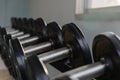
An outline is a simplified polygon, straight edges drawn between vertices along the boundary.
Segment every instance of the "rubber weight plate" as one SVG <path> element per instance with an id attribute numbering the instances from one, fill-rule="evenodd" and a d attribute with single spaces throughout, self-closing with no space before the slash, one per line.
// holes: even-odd
<path id="1" fill-rule="evenodd" d="M 120 75 L 120 38 L 115 34 L 111 32 L 106 32 L 108 33 L 104 33 L 99 35 L 94 38 L 93 45 L 93 50 L 92 48 L 93 52 L 94 58 L 95 61 L 99 61 L 102 57 L 110 57 L 111 61 L 112 59 L 113 65 L 113 69 L 114 69 L 111 76 L 108 77 L 108 80 L 119 80 L 120 78 L 119 73 Z M 107 78 L 105 76 L 103 78 Z M 103 80 L 105 79 L 101 79 Z"/>
<path id="2" fill-rule="evenodd" d="M 44 68 L 42 64 L 40 64 L 39 59 L 38 60 L 37 56 L 32 56 L 28 58 L 27 63 L 27 70 L 28 74 L 27 72 L 29 79 L 30 80 L 49 80 L 47 75 L 50 75 L 45 73 L 48 73 L 44 71 Z"/>
<path id="3" fill-rule="evenodd" d="M 36 32 L 41 34 L 41 36 L 46 37 L 47 37 L 46 29 L 46 25 L 47 26 L 45 21 L 41 18 L 37 18 L 35 21 L 35 30 Z"/>
<path id="4" fill-rule="evenodd" d="M 13 63 L 14 61 L 15 71 L 16 69 L 17 78 L 20 80 L 29 80 L 27 79 L 26 68 L 26 64 L 25 60 L 26 62 L 25 57 L 23 50 L 24 51 L 21 46 L 21 44 L 20 44 L 18 39 L 14 39 L 10 41 L 11 52 Z M 22 76 L 20 75 L 23 74 Z M 17 53 L 17 54 L 16 55 L 16 53 Z"/>
<path id="5" fill-rule="evenodd" d="M 64 25 L 62 31 L 63 29 L 63 34 L 64 42 L 68 44 L 72 47 L 73 54 L 70 55 L 70 61 L 72 62 L 71 65 L 75 67 L 82 65 L 83 65 L 87 64 L 92 63 L 92 59 L 91 55 L 90 50 L 83 34 L 81 30 L 80 32 L 80 28 L 79 30 L 78 27 L 73 23 L 69 23 L 71 24 Z"/>
<path id="6" fill-rule="evenodd" d="M 47 30 L 47 34 L 49 39 L 53 44 L 53 48 L 58 48 L 63 46 L 63 41 L 62 32 L 59 25 L 55 22 L 52 22 L 48 24 L 46 28 Z"/>

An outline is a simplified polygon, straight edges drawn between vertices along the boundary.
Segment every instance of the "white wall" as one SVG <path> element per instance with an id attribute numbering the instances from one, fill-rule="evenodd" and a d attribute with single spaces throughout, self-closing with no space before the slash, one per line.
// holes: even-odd
<path id="1" fill-rule="evenodd" d="M 77 20 L 75 14 L 74 15 L 75 11 L 75 0 L 30 0 L 30 15 L 35 18 L 40 17 L 41 17 L 48 22 L 55 21 L 56 21 L 61 25 L 71 22 L 73 22 L 77 24 L 82 30 L 83 31 L 90 46 L 91 48 L 92 41 L 95 35 L 96 35 L 102 32 L 108 31 L 112 31 L 120 35 L 120 7 L 116 7 L 105 9 L 100 9 L 87 11 L 89 12 L 84 15 L 80 16 L 79 15 L 80 20 Z"/>
<path id="2" fill-rule="evenodd" d="M 25 15 L 25 17 L 29 16 L 29 0 L 0 0 L 0 25 L 2 26 L 6 26 L 10 25 L 10 19 L 12 16 L 17 17 L 24 17 Z"/>
<path id="3" fill-rule="evenodd" d="M 3 25 L 5 20 L 5 16 L 3 15 L 6 15 L 5 8 L 6 8 L 5 3 L 6 3 L 5 0 L 0 0 L 0 24 Z"/>

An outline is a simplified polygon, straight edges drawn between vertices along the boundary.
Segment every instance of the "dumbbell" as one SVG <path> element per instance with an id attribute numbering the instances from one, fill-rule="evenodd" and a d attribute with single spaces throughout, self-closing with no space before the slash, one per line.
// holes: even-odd
<path id="1" fill-rule="evenodd" d="M 28 33 L 24 34 L 24 32 L 28 32 L 26 31 L 28 29 L 24 30 L 24 32 L 19 32 L 15 34 L 11 34 L 11 37 L 14 38 L 18 37 L 18 39 L 22 40 L 23 39 L 30 37 L 31 35 L 29 34 Z M 5 28 L 1 29 L 1 46 L 3 46 L 4 45 L 4 42 L 3 42 L 4 41 L 4 36 L 7 35 L 7 32 Z M 3 54 L 3 59 L 4 59 L 4 54 Z M 26 25 L 26 27 L 30 27 Z M 24 24 L 20 26 L 23 26 Z M 19 23 L 21 22 L 19 21 Z M 24 20 L 23 22 L 25 22 Z M 27 20 L 26 22 L 28 22 Z M 28 23 L 31 24 L 31 23 Z M 22 23 L 21 24 L 22 24 Z M 19 24 L 20 25 L 20 24 Z M 24 34 L 24 35 L 23 34 Z M 1 53 L 2 53 L 2 52 Z"/>
<path id="2" fill-rule="evenodd" d="M 46 24 L 44 20 L 40 18 L 37 19 L 37 20 L 32 23 L 37 23 L 32 26 L 34 26 L 33 31 L 32 33 L 30 30 L 30 34 L 28 34 L 16 37 L 22 42 L 20 43 L 24 46 L 27 46 L 32 44 L 38 41 L 39 41 L 41 40 L 38 40 L 42 38 L 43 40 L 40 41 L 46 40 L 47 40 L 46 26 Z M 9 35 L 4 36 L 4 37 L 5 44 L 6 42 L 8 46 L 9 44 L 9 40 L 13 38 L 12 35 L 9 34 Z M 30 36 L 32 35 L 34 37 L 29 37 Z M 9 54 L 4 55 L 6 56 Z M 23 39 L 25 40 L 20 40 Z M 28 36 L 29 38 L 27 38 Z M 32 19 L 32 21 L 33 21 L 33 20 Z M 35 29 L 35 30 L 34 31 L 34 29 Z M 34 36 L 34 35 L 35 35 L 36 36 Z"/>
<path id="3" fill-rule="evenodd" d="M 21 43 L 18 39 L 14 39 L 10 40 L 10 44 L 11 52 L 10 51 L 11 59 L 10 59 L 12 64 L 12 61 L 14 66 L 12 67 L 16 66 L 18 66 L 14 68 L 16 68 L 16 74 L 17 74 L 19 79 L 27 79 L 26 76 L 25 70 L 27 69 L 25 69 L 26 63 L 25 65 L 27 57 L 34 55 L 39 54 L 43 52 L 49 51 L 49 50 L 58 48 L 63 46 L 63 43 L 62 34 L 61 30 L 59 26 L 56 22 L 52 22 L 52 23 L 47 24 L 46 30 L 47 32 L 48 38 L 47 42 L 45 42 L 39 43 L 29 47 L 23 48 Z"/>
<path id="4" fill-rule="evenodd" d="M 3 42 L 3 37 L 4 37 L 4 35 L 6 35 L 6 34 L 11 34 L 12 35 L 12 37 L 17 37 L 17 36 L 23 35 L 25 31 L 24 32 L 20 32 L 19 30 L 8 30 L 6 28 L 0 28 L 0 39 L 1 39 L 1 46 Z M 20 23 L 20 21 L 17 20 L 16 18 L 11 20 L 12 23 L 12 25 L 14 28 L 19 29 L 21 28 L 15 27 L 15 26 L 17 26 L 18 23 Z M 21 39 L 26 37 L 29 37 L 29 35 L 27 34 L 22 37 L 20 37 Z M 25 21 L 23 20 L 23 22 Z M 22 24 L 22 23 L 21 23 Z M 19 24 L 20 25 L 20 24 Z"/>
<path id="5" fill-rule="evenodd" d="M 95 78 L 99 80 L 120 80 L 120 39 L 115 33 L 109 32 L 105 32 L 107 33 L 100 34 L 94 38 L 93 45 L 93 54 L 95 62 L 96 63 L 86 65 L 67 72 L 55 77 L 53 80 L 92 80 L 90 79 Z"/>
<path id="6" fill-rule="evenodd" d="M 42 33 L 43 35 L 41 35 L 41 33 L 42 31 L 45 31 L 46 28 L 44 29 L 42 27 L 45 27 L 46 23 L 43 21 L 43 19 L 39 18 L 36 20 L 38 24 L 36 25 L 36 26 L 33 27 L 37 29 L 34 35 L 36 34 L 37 35 L 26 39 L 21 40 L 22 45 L 27 46 L 30 45 L 39 41 L 39 39 L 43 38 L 44 33 Z M 9 56 L 9 40 L 12 39 L 12 38 L 10 34 L 9 35 L 7 35 L 4 38 L 5 43 L 7 43 L 7 44 L 5 44 L 5 46 L 6 48 L 3 51 L 6 51 L 4 52 L 5 56 L 8 56 L 6 57 L 7 58 L 6 64 L 8 65 L 9 68 L 11 65 L 9 58 L 10 56 Z M 46 39 L 46 36 L 44 36 L 45 39 L 42 39 L 45 40 Z M 31 33 L 31 36 L 34 33 L 30 32 Z M 40 31 L 39 33 L 36 32 Z M 20 36 L 20 37 L 23 37 L 24 35 L 23 36 Z M 38 27 L 37 25 L 39 25 Z M 10 70 L 12 69 L 10 68 Z M 45 35 L 47 35 L 45 34 Z M 19 39 L 19 37 L 18 38 Z M 43 29 L 43 30 L 42 29 Z M 41 30 L 42 30 L 42 31 Z M 37 33 L 37 34 L 36 33 Z M 42 41 L 42 40 L 41 40 Z"/>
<path id="7" fill-rule="evenodd" d="M 8 54 L 4 54 L 9 52 L 7 52 L 8 50 L 10 48 L 8 47 L 8 42 L 10 41 L 8 39 L 10 39 L 11 38 L 11 36 L 5 37 L 5 39 L 4 39 L 7 42 L 7 45 L 6 44 L 4 44 L 5 45 L 5 47 L 8 47 L 8 49 L 6 50 L 6 49 L 3 49 L 3 52 L 2 52 L 3 53 L 2 56 L 4 56 L 3 58 L 4 58 L 4 62 L 5 62 L 5 64 L 9 67 L 9 60 L 5 61 L 6 58 L 5 56 L 8 56 Z M 18 36 L 19 39 L 24 39 L 30 36 L 30 34 L 22 35 L 21 36 Z M 42 24 L 41 26 L 39 26 L 40 29 L 42 29 L 40 27 L 43 27 L 44 23 L 41 22 L 45 22 L 40 18 L 37 19 L 38 22 L 38 19 L 39 19 L 39 25 Z M 30 22 L 33 21 L 33 19 L 30 19 Z M 33 32 L 30 32 L 32 36 Z M 23 22 L 28 22 L 24 20 Z M 2 44 L 2 48 L 4 48 Z M 28 23 L 31 24 L 31 23 Z M 4 30 L 5 31 L 5 29 Z M 22 23 L 21 23 L 22 24 Z M 22 26 L 22 25 L 21 25 Z M 27 26 L 26 27 L 27 27 Z M 31 29 L 32 29 L 32 28 Z M 38 28 L 37 29 L 38 29 Z M 40 32 L 39 33 L 40 33 Z M 7 38 L 7 39 L 6 39 Z M 2 40 L 3 41 L 3 40 Z M 8 41 L 7 40 L 8 40 Z"/>
<path id="8" fill-rule="evenodd" d="M 17 25 L 17 18 L 13 18 L 11 19 L 12 27 L 13 28 L 4 28 L 5 29 L 5 33 L 10 34 L 14 34 L 19 32 L 20 31 L 15 29 L 19 28 L 15 25 Z M 2 33 L 2 29 L 3 29 L 1 26 L 0 28 L 0 39 L 3 38 L 4 33 Z M 0 42 L 2 43 L 2 39 Z"/>
<path id="9" fill-rule="evenodd" d="M 28 60 L 28 76 L 30 79 L 31 80 L 46 80 L 50 79 L 48 77 L 49 73 L 46 68 L 45 63 L 50 63 L 65 59 L 67 59 L 68 62 L 69 60 L 69 64 L 66 65 L 72 68 L 71 69 L 78 67 L 83 65 L 92 63 L 92 57 L 87 43 L 82 32 L 80 30 L 74 23 L 71 23 L 69 24 L 64 25 L 62 29 L 63 33 L 63 38 L 65 45 L 64 47 L 60 48 L 47 52 L 41 54 L 36 56 L 29 57 Z M 65 64 L 65 61 L 62 63 Z"/>
<path id="10" fill-rule="evenodd" d="M 4 45 L 4 39 L 3 39 L 6 34 L 11 34 L 12 35 L 12 37 L 16 38 L 15 37 L 18 37 L 19 39 L 23 39 L 29 37 L 30 35 L 28 34 L 23 35 L 24 34 L 24 32 L 20 32 L 17 30 L 18 32 L 15 32 L 16 30 L 15 31 L 10 32 L 6 30 L 6 28 L 0 28 L 0 46 L 1 46 L 1 48 L 3 48 L 3 45 Z M 0 52 L 2 56 L 3 59 L 3 61 L 5 57 L 4 57 L 4 54 L 2 54 L 3 53 L 2 51 Z M 18 36 L 20 36 L 19 38 Z M 17 20 L 16 20 L 17 21 Z M 14 23 L 15 23 L 15 22 Z M 16 22 L 17 23 L 17 22 Z M 1 49 L 2 50 L 2 49 Z"/>

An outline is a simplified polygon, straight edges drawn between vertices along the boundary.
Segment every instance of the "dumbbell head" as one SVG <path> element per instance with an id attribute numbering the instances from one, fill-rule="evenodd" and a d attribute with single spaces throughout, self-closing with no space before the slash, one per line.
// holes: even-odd
<path id="1" fill-rule="evenodd" d="M 34 29 L 35 27 L 36 29 L 35 20 L 31 18 L 27 19 L 28 18 L 23 18 L 22 21 L 23 25 L 22 23 L 23 27 L 22 27 L 26 33 L 28 33 L 32 34 L 36 32 Z M 39 25 L 39 27 L 40 27 L 40 26 Z"/>
<path id="2" fill-rule="evenodd" d="M 30 28 L 30 32 L 34 35 L 36 35 L 37 34 L 38 36 L 38 32 L 40 36 L 41 35 L 43 37 L 47 37 L 46 32 L 46 22 L 41 18 L 37 18 L 39 19 L 33 20 L 31 17 L 28 21 Z"/>
<path id="3" fill-rule="evenodd" d="M 29 29 L 29 26 L 27 24 L 28 21 L 27 18 L 19 18 L 19 25 L 21 30 L 27 33 Z"/>
<path id="4" fill-rule="evenodd" d="M 107 33 L 103 34 L 96 36 L 93 42 L 93 54 L 95 61 L 99 61 L 102 57 L 109 57 L 112 61 L 113 66 L 108 66 L 111 68 L 107 68 L 109 69 L 105 71 L 106 75 L 102 76 L 103 79 L 107 77 L 108 80 L 119 80 L 120 78 L 119 73 L 120 75 L 120 42 L 119 38 L 120 39 L 116 34 L 112 33 Z M 108 75 L 110 76 L 107 76 Z"/>
<path id="5" fill-rule="evenodd" d="M 30 30 L 33 30 L 33 27 L 34 19 L 30 18 L 28 20 L 28 25 L 30 28 Z"/>
<path id="6" fill-rule="evenodd" d="M 16 26 L 19 30 L 21 28 L 20 25 L 20 18 L 17 18 L 16 21 L 17 26 Z"/>
<path id="7" fill-rule="evenodd" d="M 4 39 L 3 37 L 5 44 L 3 44 L 7 47 L 9 47 L 9 40 L 12 39 L 11 35 L 9 34 L 5 36 L 4 35 Z M 9 54 L 8 53 L 4 56 L 9 57 Z"/>
<path id="8" fill-rule="evenodd" d="M 27 18 L 23 18 L 22 21 L 22 25 L 25 32 L 27 32 L 28 29 L 29 31 L 28 27 L 29 29 L 28 23 L 28 19 Z M 26 28 L 27 28 L 27 29 L 26 30 Z"/>
<path id="9" fill-rule="evenodd" d="M 11 24 L 12 28 L 18 29 L 17 28 L 17 23 L 16 22 L 17 18 L 13 17 L 11 19 Z"/>
<path id="10" fill-rule="evenodd" d="M 8 47 L 9 49 L 8 45 L 9 41 L 4 41 L 8 43 L 6 45 L 3 41 L 6 39 L 4 39 L 5 37 L 4 35 L 1 41 L 2 42 L 1 47 L 1 56 L 4 61 L 4 62 L 8 69 L 10 73 L 11 74 L 13 74 L 11 75 L 15 77 L 15 75 L 13 71 L 13 69 L 11 69 L 11 63 L 14 63 L 12 62 L 11 62 L 9 58 L 9 54 L 7 53 L 9 53 L 8 49 L 9 51 Z M 12 38 L 10 37 L 12 36 L 8 36 L 6 40 L 7 40 Z M 1 30 L 1 32 L 2 32 L 2 31 Z"/>
<path id="11" fill-rule="evenodd" d="M 4 58 L 5 62 L 6 66 L 7 64 L 7 68 L 8 68 L 11 67 L 13 62 L 12 61 L 10 56 L 9 47 L 9 40 L 12 39 L 11 35 L 9 34 L 5 36 L 4 35 L 3 40 L 4 42 L 2 43 L 4 43 L 2 47 L 3 54 L 2 57 Z M 22 39 L 25 38 L 26 35 L 27 38 L 27 33 L 25 36 L 23 35 L 24 36 L 20 36 L 18 37 Z M 9 71 L 11 72 L 12 69 L 10 68 Z M 29 35 L 28 34 L 28 36 L 29 36 Z M 14 69 L 13 68 L 13 70 L 14 70 Z M 13 76 L 14 76 L 14 75 L 13 74 Z"/>
<path id="12" fill-rule="evenodd" d="M 4 61 L 5 58 L 5 54 L 3 52 L 3 44 L 4 46 L 3 39 L 3 35 L 6 34 L 7 34 L 5 28 L 0 28 L 0 40 L 1 52 L 1 56 Z"/>
<path id="13" fill-rule="evenodd" d="M 14 39 L 10 41 L 11 51 L 12 49 L 11 55 L 12 53 L 12 57 L 14 60 L 16 66 L 17 64 L 17 69 L 15 70 L 19 72 L 17 73 L 15 73 L 18 74 L 18 76 L 21 78 L 25 79 L 26 80 L 27 78 L 26 74 L 27 76 L 26 71 L 26 60 L 25 62 L 26 57 L 23 49 L 18 39 Z M 55 22 L 51 22 L 53 23 L 49 23 L 47 26 L 47 32 L 49 39 L 49 41 L 53 42 L 52 43 L 52 47 L 51 45 L 52 49 L 55 48 L 57 48 L 63 46 L 63 42 L 61 29 L 60 29 L 58 24 Z M 19 73 L 22 75 L 20 75 L 18 73 Z"/>
<path id="14" fill-rule="evenodd" d="M 15 78 L 16 77 L 16 73 L 14 69 L 16 67 L 14 66 L 13 65 L 13 61 L 11 57 L 11 53 L 9 51 L 9 40 L 12 39 L 11 35 L 9 34 L 5 36 L 4 36 L 3 40 L 4 38 L 4 44 L 2 48 L 3 52 L 2 50 L 3 54 L 3 58 L 5 59 L 5 63 L 10 72 L 11 75 Z"/>
<path id="15" fill-rule="evenodd" d="M 23 23 L 23 19 L 22 18 L 18 18 L 17 20 L 17 24 L 18 26 L 16 27 L 19 27 L 19 30 L 24 31 Z"/>
<path id="16" fill-rule="evenodd" d="M 34 23 L 34 19 L 30 18 L 29 19 L 23 18 L 23 27 L 22 27 L 26 33 L 28 33 L 32 34 L 33 29 L 33 25 L 32 24 Z M 35 27 L 35 26 L 34 25 L 34 27 Z"/>
<path id="17" fill-rule="evenodd" d="M 13 28 L 18 29 L 24 31 L 24 27 L 25 23 L 27 20 L 27 18 L 13 18 L 15 17 L 11 18 L 11 23 Z"/>
<path id="18" fill-rule="evenodd" d="M 72 23 L 65 25 L 62 30 L 63 30 L 63 37 L 64 41 L 66 44 L 67 45 L 71 47 L 72 47 L 73 54 L 70 55 L 70 61 L 74 63 L 71 64 L 77 65 L 79 64 L 79 65 L 83 65 L 86 64 L 91 63 L 91 59 L 90 50 L 84 36 L 82 31 L 79 30 L 81 29 L 78 29 L 76 25 Z M 76 60 L 77 59 L 79 60 Z M 80 63 L 79 62 L 80 60 Z"/>
<path id="19" fill-rule="evenodd" d="M 2 39 L 4 35 L 7 35 L 7 32 L 5 28 L 3 28 L 1 29 Z"/>
<path id="20" fill-rule="evenodd" d="M 71 23 L 69 24 L 68 24 L 64 26 L 63 27 L 63 36 L 64 42 L 67 47 L 71 49 L 70 54 L 68 58 L 70 61 L 71 66 L 70 64 L 70 66 L 75 68 L 76 67 L 90 63 L 92 63 L 92 60 L 89 48 L 87 43 L 86 42 L 86 41 L 83 34 L 82 33 L 77 27 L 75 24 Z M 29 78 L 33 80 L 49 80 L 48 75 L 50 74 L 47 72 L 47 68 L 44 66 L 43 62 L 40 61 L 39 57 L 35 56 L 31 56 L 33 57 L 29 57 L 28 60 L 27 69 Z M 45 54 L 44 52 L 43 55 Z M 56 53 L 57 55 L 57 52 Z"/>
<path id="21" fill-rule="evenodd" d="M 47 37 L 47 34 L 46 31 L 47 33 L 46 28 L 47 24 L 46 23 L 42 18 L 37 18 L 35 21 L 35 30 L 36 32 L 41 34 L 43 37 Z"/>
<path id="22" fill-rule="evenodd" d="M 46 31 L 48 39 L 53 43 L 54 44 L 52 44 L 54 49 L 57 48 L 61 47 L 62 45 L 63 47 L 63 41 L 62 32 L 59 25 L 55 22 L 54 22 L 47 24 Z"/>
<path id="23" fill-rule="evenodd" d="M 5 28 L 1 28 L 0 30 L 0 34 L 1 46 L 1 56 L 4 61 L 6 57 L 3 50 L 4 46 L 3 48 L 4 45 L 3 40 L 4 36 L 2 35 L 7 34 Z"/>
<path id="24" fill-rule="evenodd" d="M 4 36 L 3 40 L 4 38 L 4 45 L 2 46 L 4 46 L 2 50 L 3 50 L 4 54 L 3 52 L 4 56 L 3 54 L 4 58 L 5 60 L 6 58 L 6 62 L 4 63 L 9 64 L 11 65 L 7 65 L 8 68 L 12 65 L 13 61 L 11 59 L 11 55 L 9 51 L 9 40 L 12 39 L 11 35 L 9 34 L 5 36 Z M 21 37 L 21 40 L 23 37 L 24 39 L 26 35 L 27 37 L 27 33 L 25 36 L 23 34 L 23 36 L 18 37 L 20 40 L 20 37 Z"/>

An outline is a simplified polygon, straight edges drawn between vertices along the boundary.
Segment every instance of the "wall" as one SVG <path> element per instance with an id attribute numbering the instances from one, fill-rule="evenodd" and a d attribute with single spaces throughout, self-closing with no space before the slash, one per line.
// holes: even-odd
<path id="1" fill-rule="evenodd" d="M 81 28 L 85 35 L 88 43 L 89 43 L 89 44 L 91 48 L 92 41 L 95 35 L 96 35 L 102 32 L 108 31 L 112 31 L 118 34 L 120 34 L 120 7 L 116 7 L 104 9 L 90 10 L 86 14 L 79 16 L 79 21 L 76 17 L 74 13 L 75 13 L 75 0 L 30 0 L 30 15 L 35 18 L 40 17 L 41 17 L 48 22 L 55 21 L 56 21 L 61 25 L 71 22 L 72 22 L 76 23 L 79 27 L 80 28 Z"/>
<path id="2" fill-rule="evenodd" d="M 0 15 L 0 25 L 2 26 L 6 26 L 10 25 L 10 19 L 12 16 L 17 17 L 22 17 L 26 16 L 26 18 L 29 14 L 29 0 L 0 0 L 0 12 L 1 10 Z"/>

